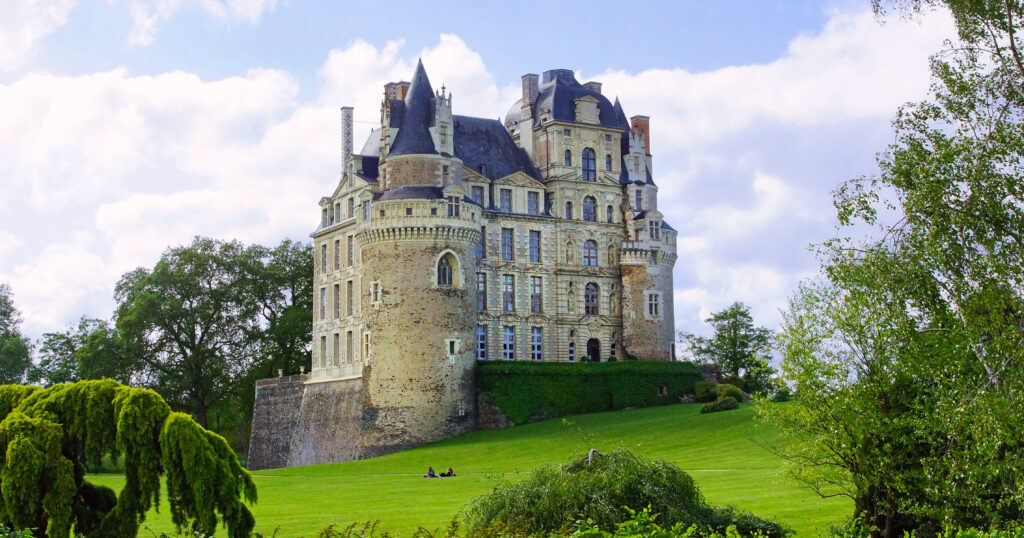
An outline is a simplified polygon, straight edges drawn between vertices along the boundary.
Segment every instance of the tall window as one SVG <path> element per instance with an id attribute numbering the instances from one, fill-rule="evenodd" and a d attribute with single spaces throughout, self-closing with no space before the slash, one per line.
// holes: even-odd
<path id="1" fill-rule="evenodd" d="M 483 207 L 484 201 L 484 191 L 483 186 L 472 186 L 471 192 L 472 192 L 471 196 L 474 201 L 475 202 Z"/>
<path id="2" fill-rule="evenodd" d="M 479 360 L 487 360 L 487 329 L 485 325 L 478 325 L 476 329 L 476 358 Z"/>
<path id="3" fill-rule="evenodd" d="M 648 315 L 652 317 L 660 317 L 661 298 L 659 293 L 652 292 L 647 294 L 647 301 Z"/>
<path id="4" fill-rule="evenodd" d="M 370 203 L 369 201 L 365 201 L 362 205 L 363 209 L 363 220 L 366 221 L 370 220 Z"/>
<path id="5" fill-rule="evenodd" d="M 354 245 L 353 247 L 354 236 L 350 235 L 347 238 L 347 266 L 352 267 L 354 260 Z"/>
<path id="6" fill-rule="evenodd" d="M 334 269 L 336 270 L 340 269 L 341 249 L 341 243 L 340 239 L 334 240 L 334 248 L 335 252 L 334 261 Z"/>
<path id="7" fill-rule="evenodd" d="M 583 206 L 583 221 L 596 221 L 596 202 L 595 198 L 591 196 L 584 197 Z"/>
<path id="8" fill-rule="evenodd" d="M 576 346 L 575 342 L 570 342 L 568 346 L 568 360 L 571 361 L 575 361 L 576 357 Z"/>
<path id="9" fill-rule="evenodd" d="M 338 365 L 340 361 L 341 354 L 340 343 L 340 336 L 338 333 L 334 333 L 333 338 L 333 359 L 329 362 L 333 365 Z"/>
<path id="10" fill-rule="evenodd" d="M 353 333 L 350 329 L 346 334 L 346 357 L 348 365 L 354 363 L 353 337 Z"/>
<path id="11" fill-rule="evenodd" d="M 453 270 L 449 254 L 444 256 L 442 256 L 437 265 L 437 284 L 440 286 L 451 287 L 453 280 Z"/>
<path id="12" fill-rule="evenodd" d="M 514 251 L 513 247 L 514 239 L 514 230 L 511 228 L 502 228 L 502 244 L 501 242 L 502 256 L 502 260 L 514 260 Z"/>
<path id="13" fill-rule="evenodd" d="M 502 345 L 503 343 L 503 358 L 506 360 L 515 360 L 515 327 L 504 327 Z"/>
<path id="14" fill-rule="evenodd" d="M 609 154 L 607 154 L 605 160 L 605 170 L 607 171 L 611 171 L 612 169 L 612 156 Z"/>
<path id="15" fill-rule="evenodd" d="M 379 282 L 375 281 L 372 284 L 372 294 L 371 292 L 373 302 L 380 302 L 380 287 Z"/>
<path id="16" fill-rule="evenodd" d="M 445 185 L 449 184 L 450 174 L 449 167 L 446 165 L 442 165 L 442 184 Z M 444 127 L 442 125 L 442 130 Z M 442 144 L 446 142 L 442 142 Z"/>
<path id="17" fill-rule="evenodd" d="M 541 262 L 541 231 L 531 230 L 529 233 L 529 260 L 532 262 Z"/>
<path id="18" fill-rule="evenodd" d="M 448 217 L 460 217 L 460 201 L 458 197 L 454 196 L 449 196 L 451 197 L 447 197 L 447 205 Z"/>
<path id="19" fill-rule="evenodd" d="M 598 297 L 599 297 L 598 286 L 594 283 L 588 283 L 585 287 L 585 314 L 590 315 L 595 315 L 599 314 Z"/>
<path id="20" fill-rule="evenodd" d="M 536 276 L 532 276 L 530 279 L 530 297 L 531 313 L 540 313 L 543 311 L 542 292 L 542 277 Z"/>
<path id="21" fill-rule="evenodd" d="M 515 311 L 514 275 L 503 275 L 502 302 L 502 310 L 508 312 Z"/>
<path id="22" fill-rule="evenodd" d="M 487 311 L 487 278 L 485 273 L 477 273 L 477 309 L 480 311 Z"/>
<path id="23" fill-rule="evenodd" d="M 534 191 L 527 191 L 527 213 L 531 215 L 539 215 L 539 193 Z"/>
<path id="24" fill-rule="evenodd" d="M 503 188 L 499 192 L 499 209 L 504 212 L 512 212 L 512 190 Z"/>
<path id="25" fill-rule="evenodd" d="M 606 206 L 606 220 L 609 224 L 613 222 L 613 208 L 611 205 L 607 205 L 609 206 Z"/>
<path id="26" fill-rule="evenodd" d="M 354 300 L 353 293 L 353 281 L 349 279 L 346 283 L 346 289 L 347 307 L 346 312 L 347 316 L 353 316 L 353 304 Z"/>
<path id="27" fill-rule="evenodd" d="M 660 230 L 661 226 L 659 221 L 650 221 L 649 228 L 649 234 L 650 238 L 656 240 L 660 238 Z"/>
<path id="28" fill-rule="evenodd" d="M 612 359 L 617 359 L 617 347 L 615 342 L 613 341 L 610 345 L 609 358 Z"/>
<path id="29" fill-rule="evenodd" d="M 341 295 L 340 284 L 335 284 L 333 288 L 334 294 L 334 319 L 340 319 L 341 307 Z"/>
<path id="30" fill-rule="evenodd" d="M 353 218 L 354 216 L 354 198 L 350 197 L 349 196 L 347 203 L 347 218 Z"/>
<path id="31" fill-rule="evenodd" d="M 486 258 L 486 226 L 481 226 L 481 238 L 477 246 L 477 258 Z"/>
<path id="32" fill-rule="evenodd" d="M 321 246 L 321 273 L 327 273 L 328 269 L 328 252 L 327 254 L 328 247 L 326 243 Z"/>
<path id="33" fill-rule="evenodd" d="M 635 210 L 639 211 L 643 209 L 643 192 L 638 188 L 635 192 Z"/>
<path id="34" fill-rule="evenodd" d="M 565 218 L 568 219 L 572 219 L 573 217 L 573 205 L 571 201 L 565 203 Z"/>
<path id="35" fill-rule="evenodd" d="M 326 320 L 327 300 L 327 287 L 320 287 L 320 320 Z"/>
<path id="36" fill-rule="evenodd" d="M 584 148 L 582 154 L 582 158 L 583 180 L 588 181 L 596 181 L 596 158 L 594 150 L 590 148 Z"/>
<path id="37" fill-rule="evenodd" d="M 597 245 L 595 241 L 591 240 L 584 241 L 583 254 L 584 265 L 589 266 L 597 266 L 598 264 Z"/>
<path id="38" fill-rule="evenodd" d="M 564 165 L 567 166 L 572 166 L 572 152 L 568 149 L 566 149 L 564 153 Z"/>
<path id="39" fill-rule="evenodd" d="M 543 360 L 543 329 L 540 327 L 531 327 L 531 360 L 538 361 Z"/>
<path id="40" fill-rule="evenodd" d="M 327 339 L 326 335 L 322 335 L 320 341 L 320 367 L 326 367 L 327 351 Z"/>
<path id="41" fill-rule="evenodd" d="M 363 332 L 363 359 L 369 359 L 371 350 L 371 343 L 370 338 L 371 334 L 368 332 Z"/>

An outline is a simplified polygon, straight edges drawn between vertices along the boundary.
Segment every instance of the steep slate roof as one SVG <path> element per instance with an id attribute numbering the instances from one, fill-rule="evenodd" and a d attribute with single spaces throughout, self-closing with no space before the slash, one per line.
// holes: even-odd
<path id="1" fill-rule="evenodd" d="M 421 60 L 418 64 L 412 81 L 404 100 L 404 110 L 401 114 L 400 123 L 400 129 L 390 150 L 389 155 L 419 154 L 437 154 L 429 129 L 434 124 L 435 104 L 435 96 Z"/>
<path id="2" fill-rule="evenodd" d="M 542 176 L 526 152 L 517 146 L 502 124 L 497 120 L 455 115 L 453 118 L 454 136 L 453 140 L 455 156 L 461 159 L 466 166 L 492 180 L 507 176 L 516 172 L 522 172 L 540 181 Z"/>
<path id="3" fill-rule="evenodd" d="M 384 200 L 409 199 L 440 199 L 444 197 L 442 187 L 432 186 L 405 186 L 385 191 L 376 196 L 375 199 Z"/>
<path id="4" fill-rule="evenodd" d="M 380 140 L 381 128 L 373 128 L 363 147 L 358 154 L 364 156 L 368 156 L 379 157 Z"/>
<path id="5" fill-rule="evenodd" d="M 605 96 L 596 91 L 585 88 L 576 80 L 572 70 L 560 69 L 554 69 L 543 73 L 538 95 L 534 106 L 534 110 L 546 109 L 550 110 L 552 119 L 559 121 L 576 122 L 575 113 L 576 108 L 575 100 L 581 97 L 590 96 L 597 100 L 600 124 L 606 127 L 619 127 L 617 118 L 612 105 Z"/>

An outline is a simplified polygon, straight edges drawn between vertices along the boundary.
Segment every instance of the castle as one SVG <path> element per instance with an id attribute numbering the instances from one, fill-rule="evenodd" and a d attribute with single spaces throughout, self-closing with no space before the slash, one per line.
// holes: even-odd
<path id="1" fill-rule="evenodd" d="M 320 225 L 312 234 L 315 252 L 312 369 L 306 374 L 258 382 L 249 463 L 251 469 L 345 461 L 375 456 L 451 437 L 476 427 L 478 411 L 472 369 L 477 360 L 598 361 L 628 358 L 671 361 L 674 357 L 673 284 L 676 233 L 658 212 L 648 116 L 626 117 L 618 100 L 611 104 L 597 82 L 579 83 L 570 69 L 522 76 L 522 96 L 501 120 L 452 115 L 452 94 L 433 89 L 421 61 L 410 81 L 386 84 L 378 124 L 358 154 L 353 151 L 353 108 L 341 108 L 342 174 L 333 194 L 320 200 Z"/>

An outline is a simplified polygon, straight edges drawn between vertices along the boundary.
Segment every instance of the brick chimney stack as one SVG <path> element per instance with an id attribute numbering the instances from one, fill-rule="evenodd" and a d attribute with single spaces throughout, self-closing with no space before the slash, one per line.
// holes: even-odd
<path id="1" fill-rule="evenodd" d="M 650 145 L 651 143 L 650 139 L 649 124 L 649 116 L 637 115 L 631 117 L 631 122 L 632 130 L 642 135 L 644 143 L 645 151 L 645 155 L 651 155 Z"/>

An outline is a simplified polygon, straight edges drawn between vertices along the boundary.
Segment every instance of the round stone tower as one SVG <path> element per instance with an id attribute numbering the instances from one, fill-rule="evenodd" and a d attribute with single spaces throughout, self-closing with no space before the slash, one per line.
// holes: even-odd
<path id="1" fill-rule="evenodd" d="M 389 149 L 381 164 L 382 192 L 373 198 L 368 223 L 358 237 L 363 265 L 364 294 L 362 304 L 365 337 L 372 348 L 371 359 L 363 368 L 362 457 L 370 457 L 456 436 L 475 427 L 474 357 L 476 248 L 480 241 L 481 208 L 469 203 L 455 173 L 462 164 L 452 156 L 450 98 L 434 93 L 420 63 L 403 100 L 384 103 L 395 113 L 381 139 Z"/>

